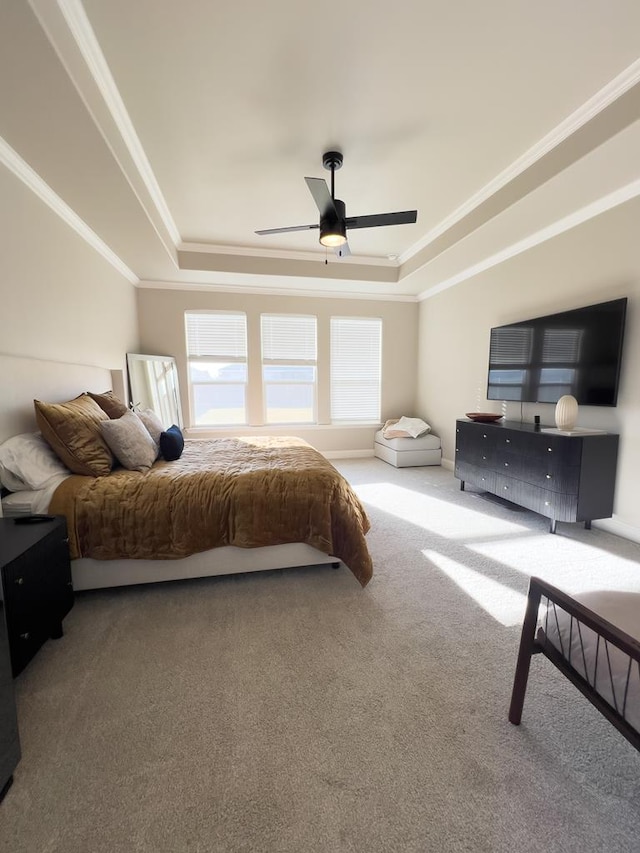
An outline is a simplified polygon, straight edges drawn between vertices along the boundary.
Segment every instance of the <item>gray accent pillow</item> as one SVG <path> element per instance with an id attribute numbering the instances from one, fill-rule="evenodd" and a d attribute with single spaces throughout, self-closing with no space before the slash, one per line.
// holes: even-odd
<path id="1" fill-rule="evenodd" d="M 149 408 L 136 412 L 136 413 L 148 431 L 155 444 L 159 446 L 160 436 L 164 429 L 164 427 L 161 421 L 155 411 Z"/>
<path id="2" fill-rule="evenodd" d="M 100 426 L 104 439 L 116 458 L 125 469 L 147 472 L 153 464 L 158 454 L 158 447 L 151 437 L 147 429 L 136 413 L 132 412 L 127 412 L 119 418 L 103 421 Z"/>

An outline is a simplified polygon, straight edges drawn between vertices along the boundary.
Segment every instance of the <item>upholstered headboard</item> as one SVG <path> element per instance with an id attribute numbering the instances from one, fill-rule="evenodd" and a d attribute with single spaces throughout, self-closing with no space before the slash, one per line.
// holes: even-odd
<path id="1" fill-rule="evenodd" d="M 43 360 L 0 354 L 0 442 L 15 434 L 36 430 L 33 400 L 38 399 L 48 402 L 61 402 L 71 399 L 86 390 L 101 392 L 112 389 L 120 396 L 124 387 L 123 372 L 94 366 Z"/>

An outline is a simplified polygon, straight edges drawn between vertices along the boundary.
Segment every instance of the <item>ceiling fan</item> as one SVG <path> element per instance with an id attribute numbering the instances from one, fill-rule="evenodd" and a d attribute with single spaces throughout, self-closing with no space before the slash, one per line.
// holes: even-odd
<path id="1" fill-rule="evenodd" d="M 341 168 L 343 161 L 343 154 L 337 151 L 328 151 L 323 156 L 323 167 L 331 172 L 331 192 L 324 179 L 304 177 L 320 213 L 320 220 L 318 224 L 314 224 L 259 230 L 254 233 L 262 235 L 319 229 L 320 233 L 319 240 L 322 245 L 334 249 L 337 255 L 345 256 L 350 254 L 347 238 L 347 229 L 365 228 L 416 223 L 417 219 L 417 210 L 404 211 L 353 217 L 346 217 L 346 207 L 344 201 L 335 198 L 335 171 Z"/>

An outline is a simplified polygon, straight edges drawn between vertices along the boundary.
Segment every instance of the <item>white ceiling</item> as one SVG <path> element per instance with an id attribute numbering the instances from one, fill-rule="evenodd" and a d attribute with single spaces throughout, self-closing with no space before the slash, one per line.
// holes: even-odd
<path id="1" fill-rule="evenodd" d="M 0 132 L 6 144 L 4 162 L 19 173 L 28 165 L 140 281 L 414 298 L 448 283 L 553 225 L 561 229 L 640 192 L 640 4 L 635 0 L 566 0 L 461 2 L 350 0 L 333 8 L 296 0 L 214 2 L 208 0 L 34 0 L 3 5 L 0 21 Z M 336 192 L 352 215 L 418 208 L 417 224 L 350 231 L 351 258 L 341 261 L 318 245 L 316 231 L 258 237 L 255 229 L 317 222 L 317 211 L 303 177 L 330 177 L 321 165 L 322 152 L 333 147 L 344 152 L 344 166 L 336 175 Z"/>

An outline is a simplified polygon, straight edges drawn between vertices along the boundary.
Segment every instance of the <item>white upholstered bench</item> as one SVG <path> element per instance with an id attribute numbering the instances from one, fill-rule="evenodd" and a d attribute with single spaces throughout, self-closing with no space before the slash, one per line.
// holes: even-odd
<path id="1" fill-rule="evenodd" d="M 431 433 L 416 438 L 406 437 L 385 439 L 382 430 L 375 432 L 374 451 L 375 456 L 398 468 L 437 465 L 441 465 L 441 439 Z"/>

